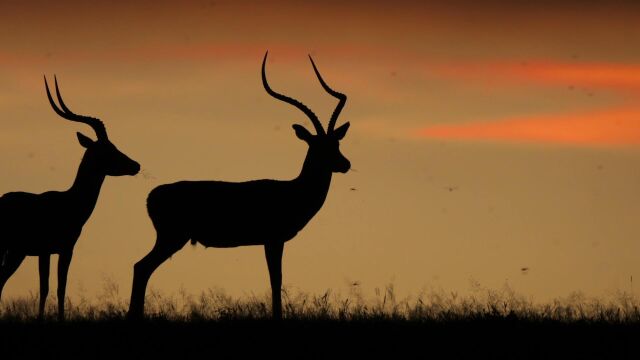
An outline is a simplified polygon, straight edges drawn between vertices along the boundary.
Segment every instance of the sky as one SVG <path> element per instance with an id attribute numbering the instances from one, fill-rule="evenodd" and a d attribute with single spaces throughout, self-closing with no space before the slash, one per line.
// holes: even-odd
<path id="1" fill-rule="evenodd" d="M 335 175 L 325 205 L 304 230 L 284 247 L 284 286 L 310 292 L 343 291 L 356 281 L 366 292 L 392 283 L 401 297 L 433 289 L 466 293 L 478 283 L 491 290 L 506 286 L 542 302 L 578 291 L 590 296 L 602 296 L 619 291 L 635 292 L 632 276 L 640 277 L 640 202 L 640 87 L 640 6 L 633 2 L 489 2 L 329 1 L 318 3 L 287 1 L 214 1 L 48 2 L 2 1 L 0 14 L 0 193 L 15 191 L 41 192 L 69 188 L 84 150 L 76 141 L 76 130 L 95 138 L 89 127 L 59 119 L 47 103 L 42 76 L 57 77 L 66 103 L 74 112 L 102 118 L 113 144 L 143 166 L 137 177 L 107 178 L 94 212 L 75 247 L 67 292 L 70 297 L 99 297 L 107 280 L 116 283 L 123 298 L 129 297 L 133 265 L 152 248 L 156 235 L 145 210 L 146 195 L 157 185 L 182 180 L 292 179 L 299 173 L 307 148 L 294 134 L 291 124 L 311 125 L 300 111 L 266 95 L 260 80 L 260 64 L 269 49 L 268 76 L 272 88 L 306 103 L 326 123 L 337 102 L 318 84 L 306 54 L 311 54 L 328 84 L 349 97 L 337 125 L 350 121 L 351 127 L 340 147 L 355 171 Z M 182 289 L 192 294 L 218 287 L 235 296 L 267 293 L 268 276 L 262 248 L 209 249 L 187 245 L 154 273 L 149 287 L 170 294 Z M 37 260 L 29 257 L 6 285 L 3 296 L 20 297 L 38 291 Z M 52 289 L 57 282 L 52 270 Z"/>

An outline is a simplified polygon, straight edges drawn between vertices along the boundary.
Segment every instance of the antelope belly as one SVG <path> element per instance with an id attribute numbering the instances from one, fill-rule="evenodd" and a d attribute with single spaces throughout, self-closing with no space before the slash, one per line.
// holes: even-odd
<path id="1" fill-rule="evenodd" d="M 206 247 L 225 248 L 232 248 L 242 246 L 260 245 L 264 245 L 264 240 L 253 238 L 239 238 L 221 237 L 217 238 L 201 237 L 193 237 L 192 239 L 196 241 Z"/>

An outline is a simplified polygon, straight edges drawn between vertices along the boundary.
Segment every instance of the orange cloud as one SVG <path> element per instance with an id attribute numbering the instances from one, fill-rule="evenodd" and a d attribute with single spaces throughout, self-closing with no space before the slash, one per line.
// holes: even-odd
<path id="1" fill-rule="evenodd" d="M 449 125 L 445 124 L 430 126 L 419 130 L 413 134 L 423 138 L 549 143 L 594 146 L 640 145 L 640 64 L 592 63 L 532 62 L 514 63 L 453 64 L 439 67 L 439 74 L 468 81 L 483 81 L 490 80 L 499 86 L 501 82 L 526 82 L 535 84 L 586 87 L 593 89 L 608 89 L 626 97 L 621 101 L 627 105 L 587 112 L 566 114 L 551 114 L 543 116 L 523 116 L 485 121 Z"/>
<path id="2" fill-rule="evenodd" d="M 450 65 L 443 65 L 439 67 L 439 72 L 446 76 L 468 79 L 498 79 L 504 81 L 527 81 L 535 83 L 584 86 L 620 89 L 640 89 L 640 64 L 596 63 L 533 62 L 524 62 L 518 63 L 511 62 L 505 63 L 456 64 Z"/>
<path id="3" fill-rule="evenodd" d="M 271 62 L 301 62 L 309 52 L 315 56 L 324 56 L 328 58 L 353 59 L 360 59 L 366 56 L 372 56 L 383 51 L 375 47 L 363 45 L 354 46 L 334 45 L 324 45 L 312 47 L 300 45 L 293 43 L 281 43 L 273 44 L 254 42 L 227 43 L 223 42 L 205 42 L 194 44 L 166 43 L 152 46 L 124 47 L 81 50 L 74 49 L 43 53 L 16 53 L 0 50 L 0 65 L 4 66 L 33 65 L 42 65 L 50 62 L 70 64 L 94 62 L 122 62 L 120 63 L 179 61 L 191 62 L 230 61 L 255 61 L 262 58 L 266 50 L 269 50 Z"/>
<path id="4" fill-rule="evenodd" d="M 418 130 L 416 136 L 423 138 L 473 140 L 493 140 L 515 142 L 526 142 L 549 143 L 593 146 L 622 145 L 640 145 L 640 109 L 610 109 L 596 112 L 573 114 L 538 116 L 510 118 L 493 121 L 479 122 L 451 125 L 435 125 Z"/>
<path id="5" fill-rule="evenodd" d="M 625 64 L 608 64 L 604 63 L 596 64 L 575 64 L 545 63 L 530 67 L 527 66 L 523 69 L 514 70 L 510 71 L 515 74 L 529 79 L 566 84 L 576 83 L 588 86 L 602 87 L 631 88 L 640 88 L 640 65 L 636 64 L 629 65 Z"/>

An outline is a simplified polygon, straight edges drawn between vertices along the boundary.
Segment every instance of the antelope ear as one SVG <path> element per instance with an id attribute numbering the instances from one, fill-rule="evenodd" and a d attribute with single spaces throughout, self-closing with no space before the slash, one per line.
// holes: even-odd
<path id="1" fill-rule="evenodd" d="M 79 132 L 77 132 L 77 137 L 79 141 L 79 142 L 84 148 L 88 148 L 95 143 L 95 142 L 88 137 Z"/>
<path id="2" fill-rule="evenodd" d="M 297 124 L 295 124 L 291 126 L 294 130 L 298 138 L 308 143 L 310 142 L 313 136 L 306 128 L 301 125 Z"/>
<path id="3" fill-rule="evenodd" d="M 348 129 L 349 129 L 350 124 L 351 123 L 347 122 L 336 129 L 335 128 L 333 133 L 335 137 L 339 140 L 343 139 L 346 134 Z"/>

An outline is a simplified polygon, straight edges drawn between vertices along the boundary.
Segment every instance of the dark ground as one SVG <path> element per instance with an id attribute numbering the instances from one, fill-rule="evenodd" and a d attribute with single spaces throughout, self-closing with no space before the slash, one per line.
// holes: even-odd
<path id="1" fill-rule="evenodd" d="M 0 359 L 22 359 L 27 358 L 50 359 L 64 358 L 107 359 L 135 358 L 144 359 L 165 358 L 174 359 L 229 358 L 362 359 L 378 358 L 393 359 L 469 359 L 473 358 L 508 359 L 640 359 L 640 323 L 615 324 L 604 322 L 523 321 L 501 317 L 441 322 L 433 321 L 418 322 L 386 320 L 342 321 L 287 320 L 277 323 L 267 320 L 200 321 L 188 322 L 153 320 L 130 322 L 121 319 L 98 321 L 36 322 L 0 321 Z"/>

